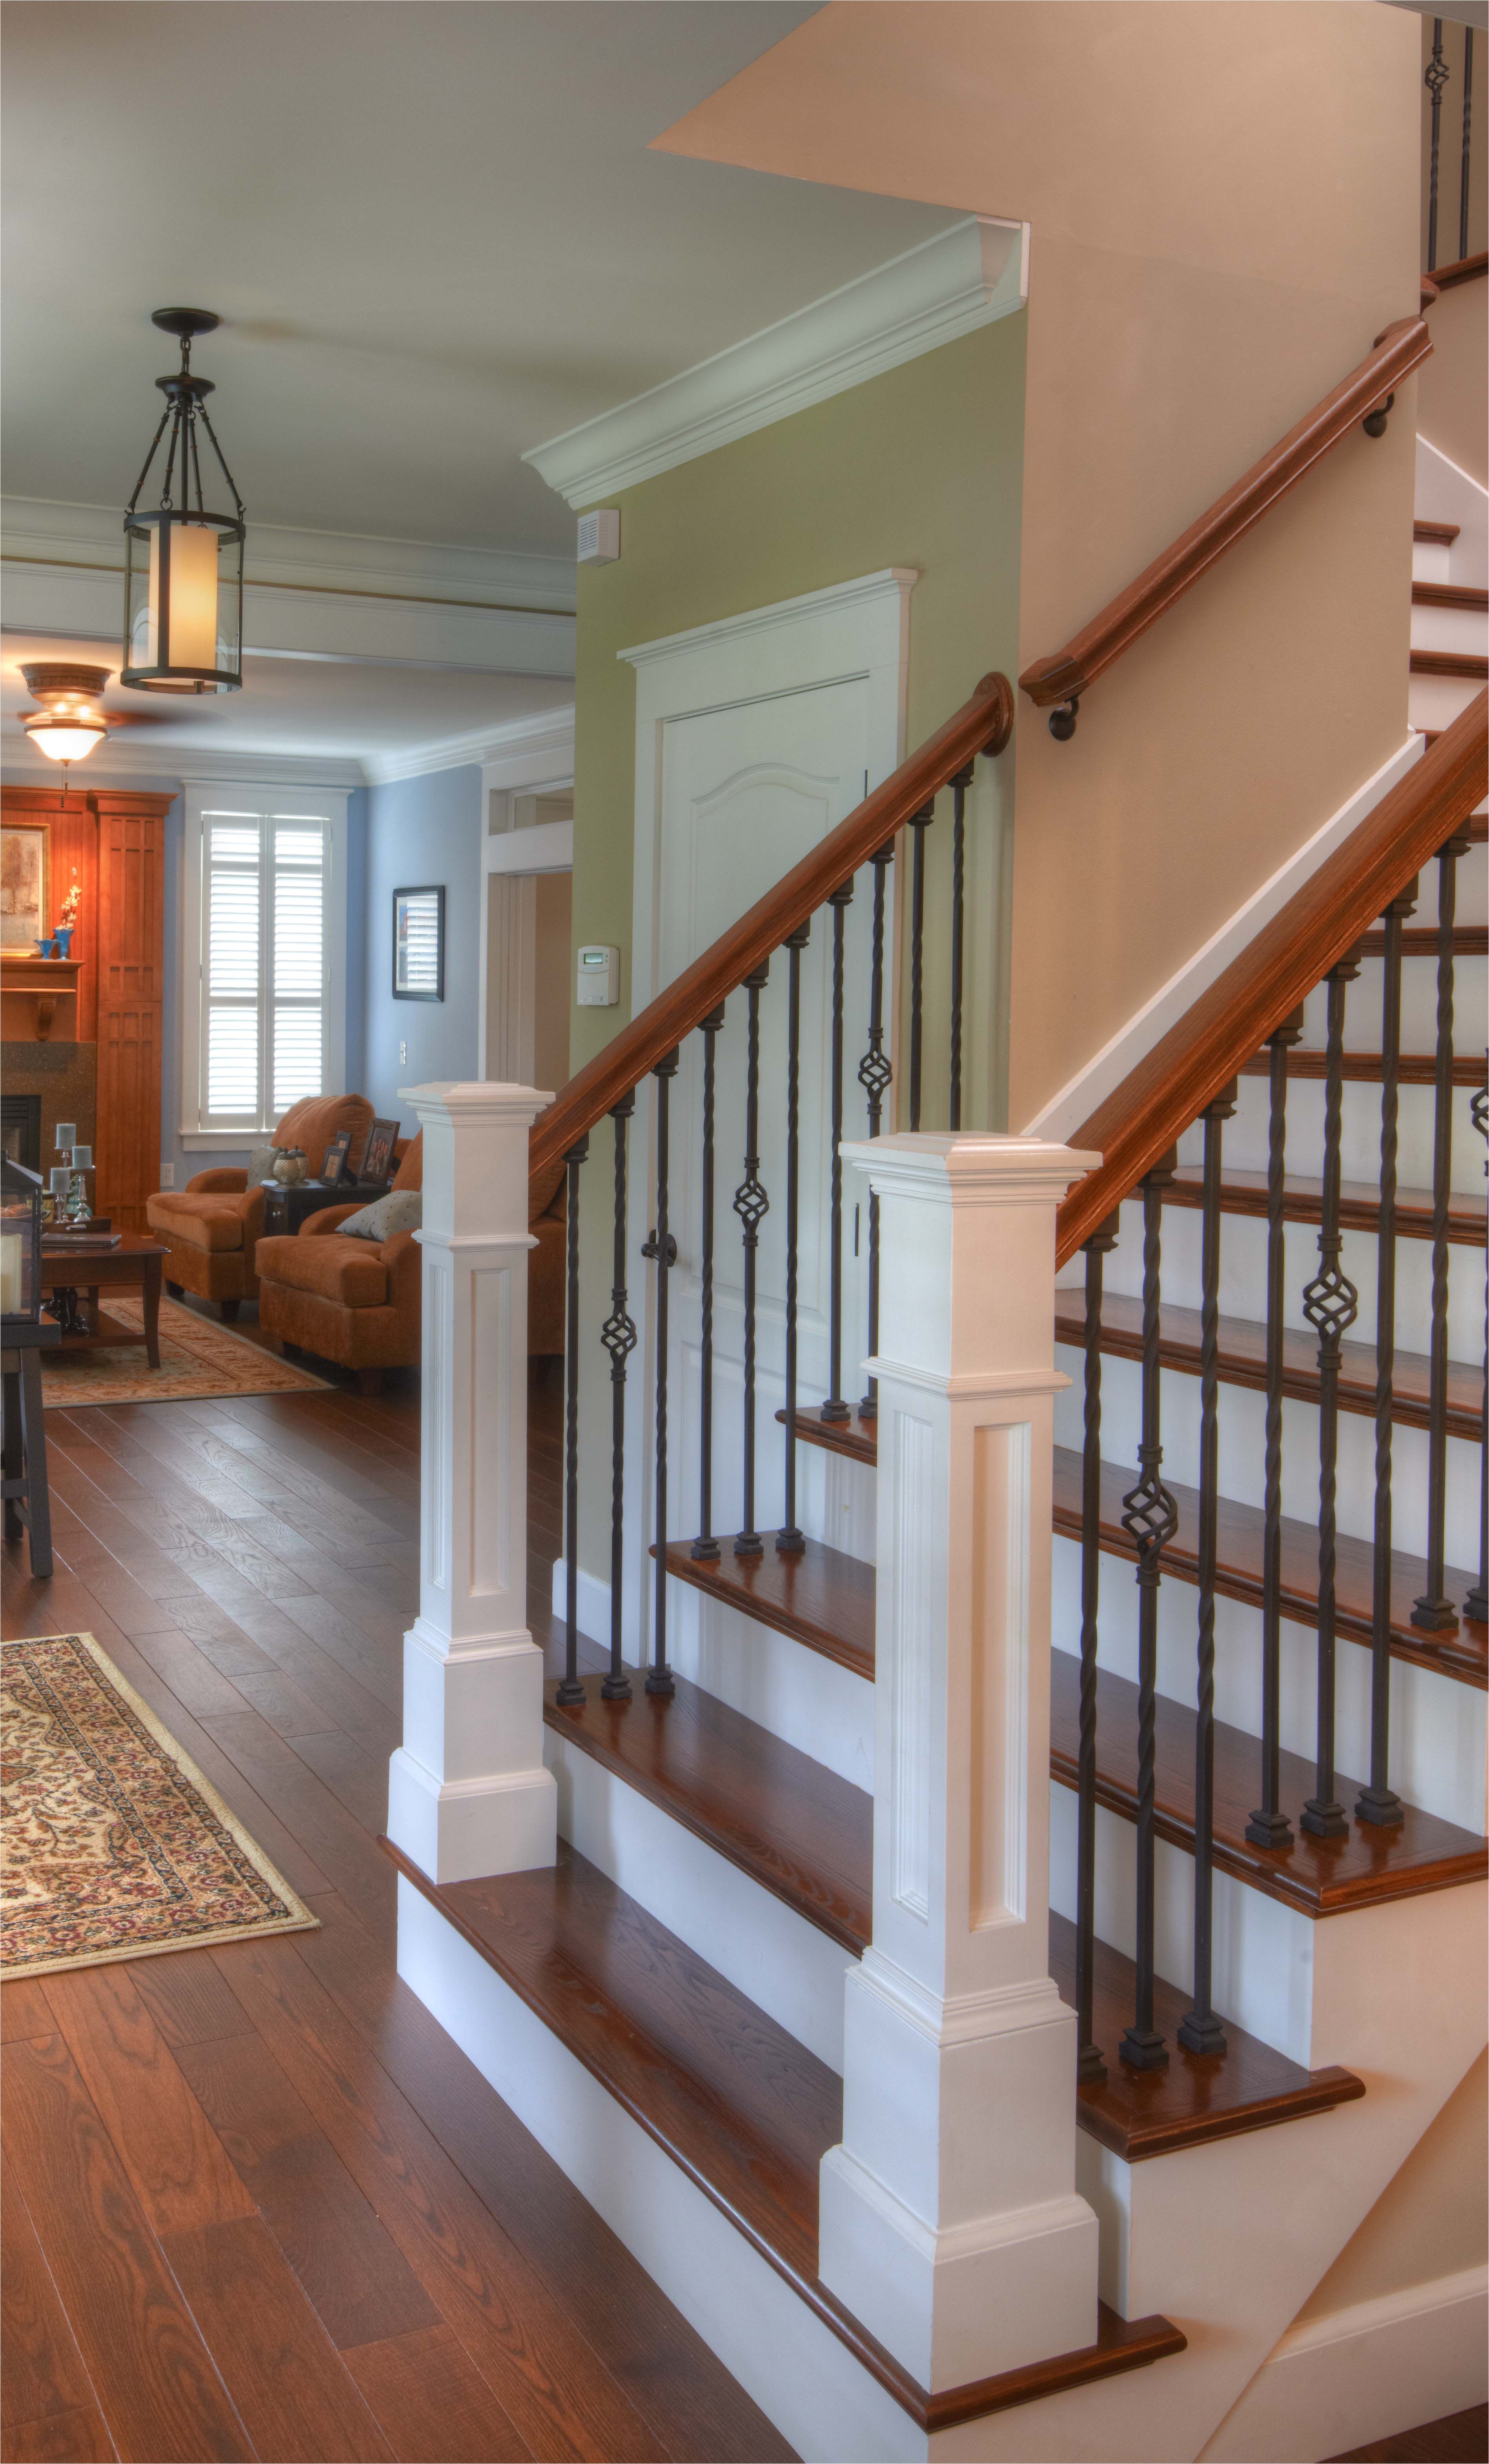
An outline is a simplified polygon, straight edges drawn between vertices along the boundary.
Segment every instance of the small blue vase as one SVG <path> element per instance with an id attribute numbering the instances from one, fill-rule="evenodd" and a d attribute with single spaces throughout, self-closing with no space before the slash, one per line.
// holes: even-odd
<path id="1" fill-rule="evenodd" d="M 70 958 L 70 947 L 75 926 L 58 927 L 54 938 L 53 955 L 64 959 Z"/>

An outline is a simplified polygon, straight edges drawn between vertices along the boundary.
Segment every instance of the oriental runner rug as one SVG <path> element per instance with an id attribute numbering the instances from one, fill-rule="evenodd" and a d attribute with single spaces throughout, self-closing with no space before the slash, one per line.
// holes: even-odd
<path id="1" fill-rule="evenodd" d="M 154 1401 L 186 1401 L 256 1395 L 332 1391 L 328 1381 L 183 1305 L 162 1297 L 159 1317 L 160 1370 L 151 1370 L 142 1345 L 105 1347 L 62 1356 L 48 1349 L 41 1352 L 43 1401 L 48 1410 Z M 142 1325 L 142 1302 L 137 1294 L 104 1292 L 103 1305 L 108 1316 L 137 1329 Z"/>
<path id="2" fill-rule="evenodd" d="M 245 1831 L 214 1790 L 89 1634 L 9 1640 L 0 1651 L 0 1969 L 7 1979 L 319 1926 L 318 1923 Z"/>

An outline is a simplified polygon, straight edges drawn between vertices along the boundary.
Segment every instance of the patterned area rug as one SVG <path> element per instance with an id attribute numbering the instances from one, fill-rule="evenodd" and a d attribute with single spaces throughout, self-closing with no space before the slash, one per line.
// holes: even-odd
<path id="1" fill-rule="evenodd" d="M 161 1369 L 151 1371 L 143 1347 L 102 1348 L 60 1358 L 46 1350 L 41 1354 L 44 1405 L 56 1409 L 161 1400 L 198 1400 L 228 1397 L 331 1390 L 327 1381 L 176 1302 L 162 1298 L 159 1322 Z M 102 1300 L 107 1315 L 134 1328 L 142 1325 L 142 1301 L 135 1295 L 116 1293 Z"/>
<path id="2" fill-rule="evenodd" d="M 11 1640 L 0 1651 L 0 1973 L 23 1976 L 319 1926 L 313 1916 L 89 1634 Z"/>

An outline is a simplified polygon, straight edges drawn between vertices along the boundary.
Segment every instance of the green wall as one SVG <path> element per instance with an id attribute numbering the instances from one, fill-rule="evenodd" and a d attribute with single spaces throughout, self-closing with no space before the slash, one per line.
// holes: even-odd
<path id="1" fill-rule="evenodd" d="M 623 950 L 623 1001 L 616 1011 L 574 1010 L 570 1067 L 580 1067 L 629 1019 L 635 675 L 620 649 L 896 564 L 922 574 L 910 600 L 908 745 L 912 748 L 936 730 L 992 667 L 1016 674 L 1025 325 L 1021 312 L 622 494 L 621 561 L 579 572 L 574 914 L 575 942 L 616 942 Z"/>

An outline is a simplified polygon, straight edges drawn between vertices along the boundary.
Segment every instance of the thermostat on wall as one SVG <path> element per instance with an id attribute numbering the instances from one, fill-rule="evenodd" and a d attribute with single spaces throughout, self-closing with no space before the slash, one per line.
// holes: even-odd
<path id="1" fill-rule="evenodd" d="M 579 948 L 577 1000 L 580 1006 L 607 1006 L 616 1004 L 620 997 L 620 952 L 617 947 L 606 945 L 590 945 Z"/>
<path id="2" fill-rule="evenodd" d="M 580 516 L 578 522 L 577 563 L 595 565 L 620 561 L 620 511 L 616 508 L 593 510 Z"/>

